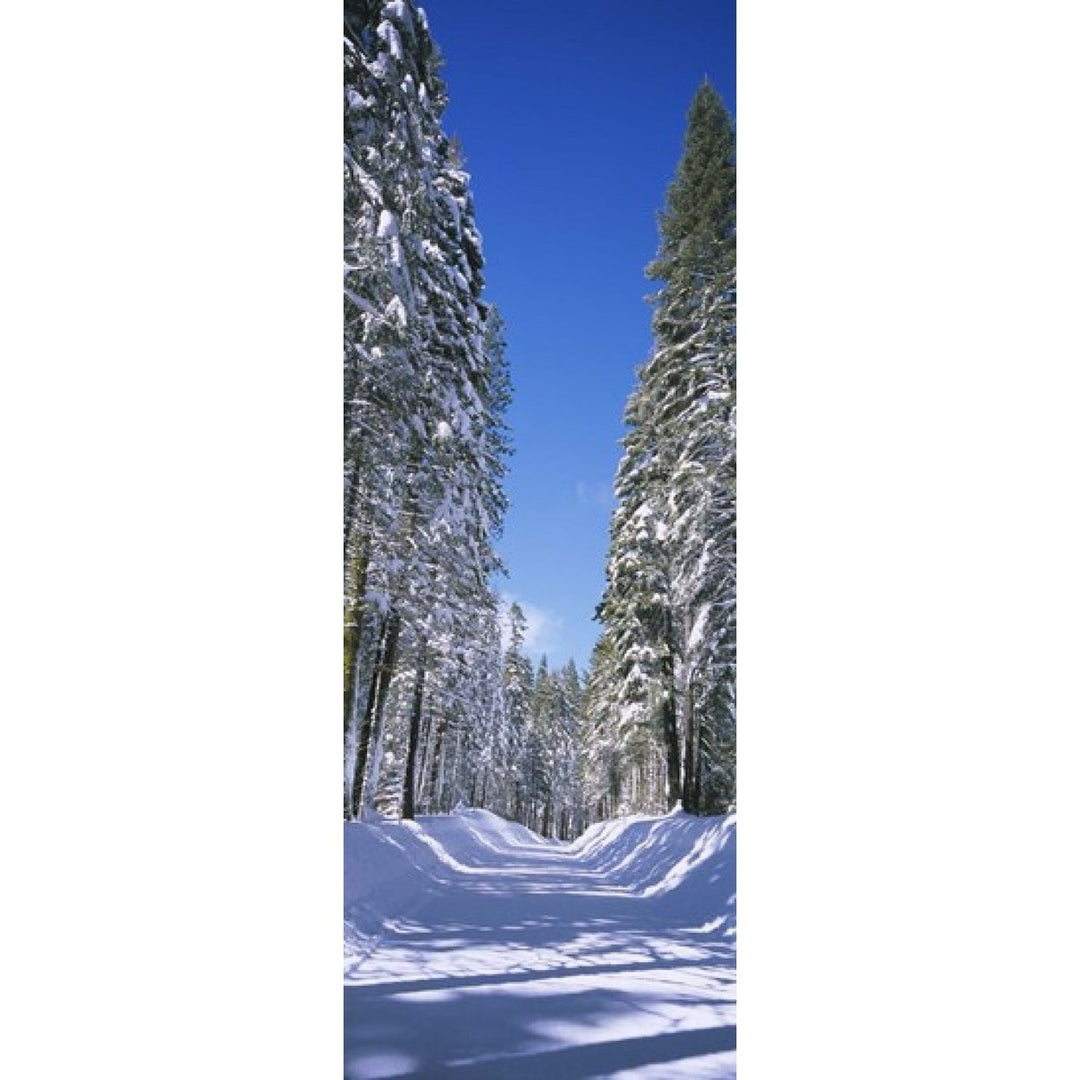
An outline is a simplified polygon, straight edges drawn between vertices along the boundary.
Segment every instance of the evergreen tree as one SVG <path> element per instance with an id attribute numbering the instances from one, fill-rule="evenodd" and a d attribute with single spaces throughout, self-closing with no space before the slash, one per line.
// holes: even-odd
<path id="1" fill-rule="evenodd" d="M 441 797 L 453 776 L 428 750 L 449 756 L 463 745 L 460 724 L 492 707 L 486 696 L 500 660 L 491 577 L 500 567 L 493 548 L 505 510 L 502 482 L 507 444 L 503 415 L 509 395 L 500 319 L 481 299 L 483 257 L 466 173 L 459 152 L 440 127 L 447 96 L 425 16 L 412 0 L 346 0 L 345 15 L 345 800 L 347 816 L 356 816 L 365 804 L 394 798 L 408 817 L 433 788 Z M 448 717 L 432 721 L 432 699 L 453 699 L 457 730 Z M 461 671 L 488 672 L 487 680 L 463 680 Z M 463 692 L 480 695 L 469 709 L 459 702 Z M 379 793 L 382 761 L 393 764 Z"/>
<path id="2" fill-rule="evenodd" d="M 531 661 L 523 651 L 526 628 L 526 621 L 522 608 L 516 603 L 511 603 L 508 613 L 508 647 L 505 654 L 503 668 L 503 696 L 506 754 L 506 788 L 505 802 L 508 817 L 524 822 L 527 798 L 524 771 L 534 683 L 534 675 Z"/>
<path id="3" fill-rule="evenodd" d="M 521 812 L 515 816 L 529 827 L 543 835 L 567 839 L 578 834 L 584 819 L 581 745 L 582 731 L 583 689 L 572 658 L 562 669 L 551 670 L 546 657 L 541 657 L 530 696 L 521 772 L 523 796 Z"/>
<path id="4" fill-rule="evenodd" d="M 555 835 L 561 839 L 570 839 L 578 834 L 584 821 L 582 743 L 584 690 L 572 657 L 557 675 L 558 699 L 553 749 L 553 815 Z"/>
<path id="5" fill-rule="evenodd" d="M 662 285 L 654 301 L 654 349 L 627 406 L 628 432 L 617 478 L 607 584 L 599 612 L 605 626 L 584 685 L 572 662 L 556 671 L 543 659 L 535 672 L 524 650 L 526 621 L 519 605 L 510 606 L 507 648 L 501 648 L 498 604 L 490 581 L 501 569 L 494 547 L 506 509 L 503 483 L 509 446 L 505 417 L 510 391 L 501 318 L 483 298 L 483 253 L 461 150 L 441 129 L 447 93 L 425 16 L 413 0 L 345 0 L 344 655 L 345 813 L 354 818 L 367 806 L 404 817 L 465 803 L 490 807 L 548 835 L 573 837 L 590 818 L 681 804 L 698 813 L 725 809 L 735 796 L 735 165 L 732 121 L 707 83 L 691 104 L 684 153 L 660 220 L 661 246 L 647 272 Z"/>
<path id="6" fill-rule="evenodd" d="M 606 590 L 599 609 L 619 686 L 617 703 L 609 705 L 608 723 L 642 729 L 662 756 L 664 800 L 669 808 L 680 801 L 689 811 L 714 811 L 734 798 L 735 558 L 735 137 L 729 114 L 708 82 L 700 87 L 690 108 L 683 154 L 660 221 L 659 253 L 646 272 L 663 286 L 654 299 L 653 352 L 627 405 L 628 431 L 616 480 L 617 508 L 613 515 Z"/>
<path id="7" fill-rule="evenodd" d="M 530 707 L 522 769 L 525 798 L 523 823 L 543 835 L 548 835 L 552 806 L 552 786 L 551 745 L 557 692 L 546 656 L 538 662 L 530 703 Z"/>
<path id="8" fill-rule="evenodd" d="M 617 719 L 620 715 L 620 698 L 616 655 L 611 637 L 605 633 L 599 639 L 593 651 L 583 696 L 581 750 L 583 765 L 583 785 L 582 798 L 586 821 L 599 821 L 615 816 L 620 806 L 623 781 L 631 741 L 625 732 L 619 730 Z"/>

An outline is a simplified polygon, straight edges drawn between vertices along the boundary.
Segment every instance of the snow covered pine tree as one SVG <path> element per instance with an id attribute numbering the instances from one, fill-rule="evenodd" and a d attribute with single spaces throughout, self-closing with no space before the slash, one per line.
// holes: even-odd
<path id="1" fill-rule="evenodd" d="M 498 321 L 481 298 L 483 257 L 462 156 L 439 126 L 447 97 L 426 19 L 413 0 L 345 0 L 344 569 L 344 815 L 356 818 L 381 795 L 410 817 L 424 798 L 451 798 L 445 758 L 463 742 L 446 728 L 491 707 L 490 700 L 467 701 L 468 694 L 485 695 L 498 683 L 500 663 L 497 606 L 490 579 L 500 565 L 493 549 L 505 509 L 502 481 L 507 444 L 503 416 L 509 393 Z M 431 701 L 441 703 L 439 723 L 434 722 Z"/>
<path id="2" fill-rule="evenodd" d="M 616 480 L 617 506 L 612 519 L 606 590 L 599 608 L 609 657 L 593 678 L 603 675 L 607 685 L 589 687 L 590 712 L 601 699 L 607 705 L 601 722 L 626 742 L 636 728 L 652 747 L 654 786 L 638 793 L 624 809 L 651 809 L 659 802 L 701 813 L 723 812 L 735 799 L 735 773 L 735 137 L 730 115 L 707 81 L 697 90 L 689 114 L 683 153 L 660 220 L 661 241 L 657 257 L 646 272 L 663 286 L 654 300 L 654 349 L 627 404 L 628 431 Z"/>

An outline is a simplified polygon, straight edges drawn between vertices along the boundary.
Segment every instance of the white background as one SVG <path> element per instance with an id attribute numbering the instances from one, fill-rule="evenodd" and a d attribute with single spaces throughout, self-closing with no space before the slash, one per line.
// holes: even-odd
<path id="1" fill-rule="evenodd" d="M 2 688 L 0 957 L 6 1005 L 0 1072 L 12 1076 L 336 1078 L 341 1058 L 339 744 L 340 299 L 339 8 L 194 0 L 184 5 L 58 3 L 9 11 L 0 43 L 3 179 L 0 207 L 0 411 Z M 1077 720 L 1077 289 L 1076 28 L 1065 4 L 913 3 L 902 7 L 830 2 L 742 4 L 739 65 L 740 269 L 740 1075 L 742 1079 L 1075 1076 Z"/>

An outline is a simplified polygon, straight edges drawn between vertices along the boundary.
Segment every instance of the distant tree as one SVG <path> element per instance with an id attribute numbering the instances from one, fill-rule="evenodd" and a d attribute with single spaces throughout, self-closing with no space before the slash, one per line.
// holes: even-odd
<path id="1" fill-rule="evenodd" d="M 618 813 L 630 741 L 619 728 L 620 702 L 617 659 L 611 637 L 605 633 L 598 640 L 593 650 L 583 696 L 581 745 L 583 780 L 582 802 L 586 821 L 609 819 Z"/>
<path id="2" fill-rule="evenodd" d="M 584 764 L 582 753 L 584 690 L 574 661 L 571 657 L 558 673 L 557 684 L 559 690 L 554 752 L 554 781 L 553 802 L 555 833 L 560 839 L 569 839 L 577 835 L 584 822 L 583 770 Z"/>
<path id="3" fill-rule="evenodd" d="M 508 612 L 508 646 L 504 657 L 503 676 L 503 701 L 505 720 L 506 758 L 506 793 L 504 800 L 507 816 L 520 821 L 525 821 L 526 799 L 525 763 L 534 683 L 534 674 L 531 662 L 523 650 L 527 623 L 522 607 L 515 602 L 510 605 Z"/>

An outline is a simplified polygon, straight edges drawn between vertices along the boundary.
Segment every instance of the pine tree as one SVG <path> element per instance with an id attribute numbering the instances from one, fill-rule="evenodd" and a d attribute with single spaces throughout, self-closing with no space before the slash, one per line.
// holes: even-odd
<path id="1" fill-rule="evenodd" d="M 556 836 L 564 841 L 577 835 L 584 821 L 582 744 L 584 691 L 573 658 L 557 673 L 558 702 L 554 732 L 553 759 L 553 815 Z"/>
<path id="2" fill-rule="evenodd" d="M 513 602 L 508 609 L 508 643 L 503 666 L 503 699 L 505 714 L 506 744 L 507 816 L 524 822 L 526 805 L 525 768 L 529 723 L 534 685 L 534 675 L 531 661 L 524 652 L 526 621 L 524 613 L 519 604 Z"/>
<path id="3" fill-rule="evenodd" d="M 735 139 L 730 117 L 708 81 L 700 87 L 690 108 L 683 154 L 660 220 L 661 247 L 646 272 L 663 286 L 654 299 L 653 352 L 627 405 L 628 431 L 616 479 L 617 507 L 612 520 L 607 587 L 599 610 L 618 675 L 618 698 L 608 722 L 642 729 L 662 756 L 665 805 L 708 812 L 733 799 L 735 598 Z"/>
<path id="4" fill-rule="evenodd" d="M 627 769 L 631 740 L 618 726 L 617 719 L 620 715 L 620 700 L 617 659 L 611 637 L 606 633 L 601 635 L 593 650 L 583 696 L 581 750 L 583 765 L 583 786 L 582 797 L 585 819 L 590 822 L 607 819 L 616 815 L 620 807 L 624 775 Z"/>
<path id="5" fill-rule="evenodd" d="M 467 176 L 459 152 L 440 127 L 447 96 L 425 16 L 412 0 L 346 0 L 345 15 L 345 797 L 347 817 L 359 815 L 362 805 L 393 798 L 408 817 L 429 794 L 441 797 L 454 777 L 437 755 L 451 756 L 462 744 L 461 728 L 432 720 L 431 702 L 467 692 L 485 696 L 485 686 L 462 678 L 460 669 L 498 671 L 499 652 L 491 577 L 500 567 L 493 548 L 505 510 L 502 482 L 507 444 L 503 415 L 509 395 L 500 319 L 481 299 L 483 258 Z M 381 761 L 393 766 L 380 790 Z"/>

